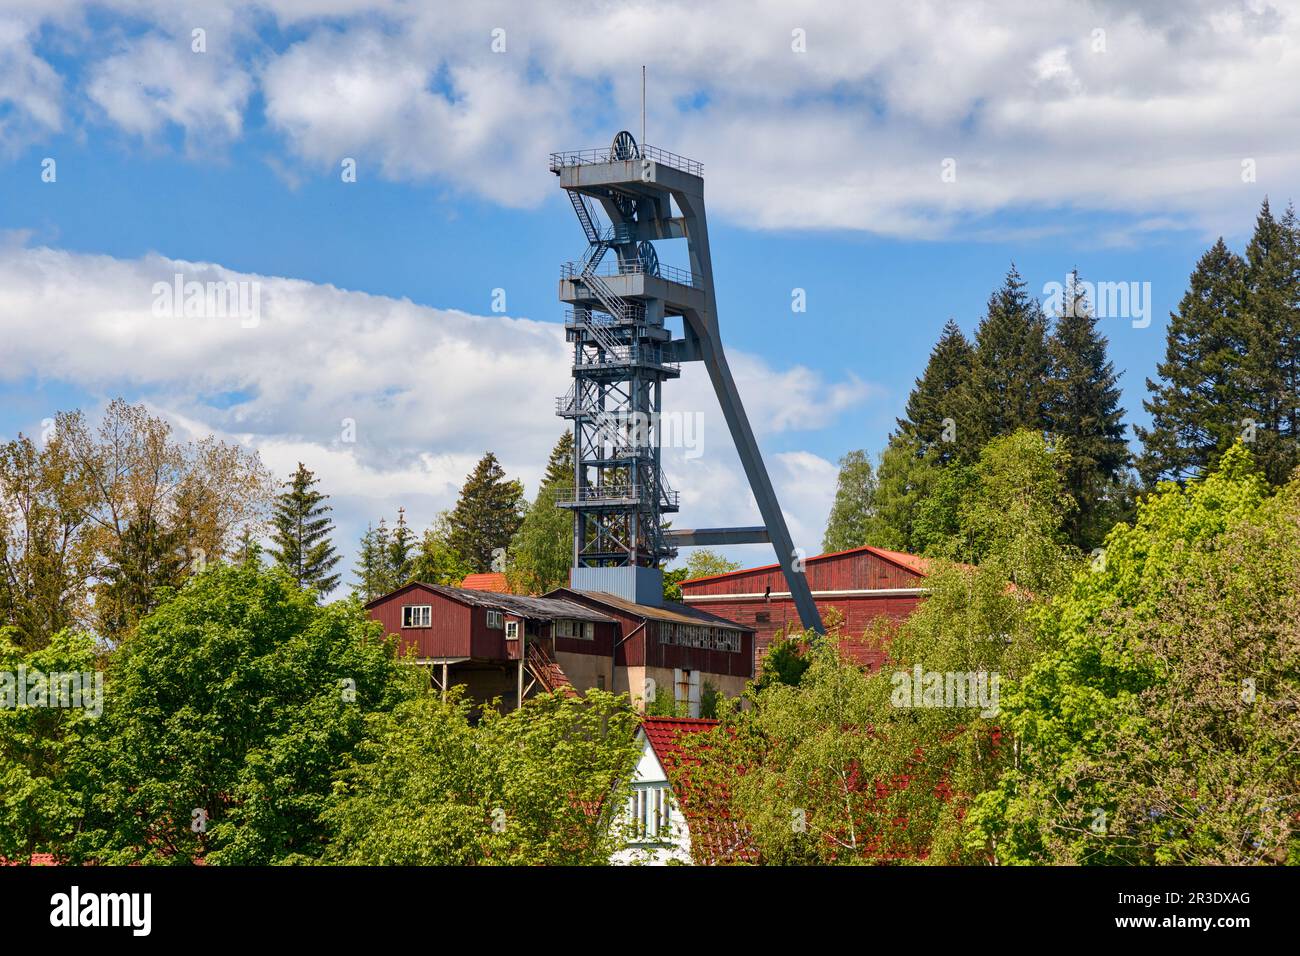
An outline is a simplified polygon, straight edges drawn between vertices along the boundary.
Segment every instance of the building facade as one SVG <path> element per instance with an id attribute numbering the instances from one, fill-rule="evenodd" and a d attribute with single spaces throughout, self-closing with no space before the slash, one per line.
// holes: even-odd
<path id="1" fill-rule="evenodd" d="M 930 561 L 918 556 L 868 546 L 820 555 L 804 560 L 804 572 L 823 621 L 833 609 L 843 617 L 843 646 L 861 663 L 878 668 L 884 657 L 882 650 L 860 640 L 862 634 L 877 619 L 901 620 L 910 615 L 924 595 Z M 756 660 L 760 662 L 778 631 L 800 629 L 800 619 L 779 566 L 775 564 L 682 581 L 683 603 L 694 609 L 703 610 L 753 628 L 756 636 Z"/>

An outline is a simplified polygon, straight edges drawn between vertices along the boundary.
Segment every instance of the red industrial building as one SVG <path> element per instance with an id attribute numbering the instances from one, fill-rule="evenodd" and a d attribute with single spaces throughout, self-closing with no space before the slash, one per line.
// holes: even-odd
<path id="1" fill-rule="evenodd" d="M 471 699 L 482 702 L 499 696 L 505 706 L 514 706 L 531 693 L 561 689 L 580 691 L 595 688 L 628 693 L 639 704 L 662 688 L 696 716 L 705 684 L 731 697 L 738 696 L 754 673 L 754 629 L 682 604 L 642 605 L 608 593 L 561 588 L 540 597 L 413 583 L 367 603 L 367 611 L 417 664 L 429 667 L 436 687 L 464 684 Z"/>
<path id="2" fill-rule="evenodd" d="M 833 607 L 843 616 L 844 647 L 860 662 L 877 668 L 885 655 L 879 650 L 856 641 L 875 618 L 904 619 L 914 610 L 924 594 L 929 561 L 918 556 L 867 546 L 815 556 L 804 560 L 804 573 L 823 619 Z M 799 617 L 779 565 L 770 565 L 682 581 L 683 603 L 754 628 L 756 634 L 757 660 L 761 660 L 776 633 L 784 628 L 800 630 Z"/>

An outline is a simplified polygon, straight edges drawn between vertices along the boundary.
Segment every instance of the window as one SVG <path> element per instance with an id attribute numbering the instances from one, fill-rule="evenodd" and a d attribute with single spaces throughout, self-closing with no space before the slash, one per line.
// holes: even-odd
<path id="1" fill-rule="evenodd" d="M 594 640 L 594 624 L 590 622 L 583 622 L 565 619 L 554 621 L 554 636 L 585 640 Z"/>
<path id="2" fill-rule="evenodd" d="M 770 623 L 770 612 L 764 611 L 755 613 L 755 623 Z"/>
<path id="3" fill-rule="evenodd" d="M 646 785 L 637 785 L 629 797 L 628 814 L 632 832 L 631 836 L 632 842 L 641 843 L 665 842 L 671 839 L 671 792 L 666 782 Z"/>
<path id="4" fill-rule="evenodd" d="M 431 605 L 407 605 L 402 607 L 402 628 L 431 627 Z"/>
<path id="5" fill-rule="evenodd" d="M 495 610 L 488 610 L 486 616 L 486 626 L 490 629 L 502 629 L 503 625 L 503 617 L 502 612 Z"/>
<path id="6" fill-rule="evenodd" d="M 509 640 L 514 640 L 518 638 L 518 621 L 509 621 L 505 623 L 505 637 Z"/>

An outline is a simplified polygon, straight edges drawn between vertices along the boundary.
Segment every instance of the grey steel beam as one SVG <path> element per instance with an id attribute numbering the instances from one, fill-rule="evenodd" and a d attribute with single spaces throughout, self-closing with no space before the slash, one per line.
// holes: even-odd
<path id="1" fill-rule="evenodd" d="M 771 539 L 768 529 L 764 526 L 694 529 L 672 529 L 665 532 L 665 537 L 669 544 L 675 547 L 704 546 L 723 546 L 739 544 L 770 543 Z"/>

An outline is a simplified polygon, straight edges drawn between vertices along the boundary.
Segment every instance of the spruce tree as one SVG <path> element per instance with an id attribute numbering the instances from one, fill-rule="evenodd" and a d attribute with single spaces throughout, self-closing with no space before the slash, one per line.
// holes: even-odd
<path id="1" fill-rule="evenodd" d="M 957 442 L 967 437 L 969 393 L 973 369 L 974 349 L 954 320 L 948 319 L 931 354 L 923 374 L 917 379 L 907 402 L 904 418 L 898 419 L 898 434 L 919 448 L 922 454 L 933 450 L 937 461 L 944 464 L 957 457 Z"/>
<path id="2" fill-rule="evenodd" d="M 385 557 L 388 579 L 394 588 L 402 587 L 412 580 L 413 560 L 412 552 L 415 547 L 415 539 L 406 522 L 404 508 L 399 507 L 397 523 L 394 527 Z"/>
<path id="3" fill-rule="evenodd" d="M 1002 288 L 990 297 L 985 314 L 977 331 L 970 391 L 970 422 L 965 434 L 957 434 L 958 459 L 965 462 L 974 462 L 987 441 L 1025 429 L 1041 432 L 1048 430 L 1051 392 L 1047 319 L 1039 303 L 1028 295 L 1025 283 L 1013 265 L 1007 275 Z"/>
<path id="4" fill-rule="evenodd" d="M 822 544 L 823 552 L 841 551 L 867 544 L 870 527 L 875 515 L 876 478 L 866 451 L 854 449 L 841 458 L 835 498 L 828 520 Z"/>
<path id="5" fill-rule="evenodd" d="M 384 593 L 379 589 L 379 580 L 383 564 L 376 543 L 376 533 L 373 525 L 368 525 L 366 532 L 361 537 L 355 571 L 356 579 L 353 588 L 354 595 L 365 604 Z"/>
<path id="6" fill-rule="evenodd" d="M 333 524 L 327 513 L 333 509 L 325 503 L 329 497 L 313 489 L 319 480 L 300 462 L 294 475 L 286 484 L 287 490 L 276 499 L 271 520 L 273 547 L 270 552 L 273 560 L 292 575 L 300 587 L 316 589 L 320 596 L 328 594 L 338 583 L 339 575 L 331 572 L 340 560 L 330 540 Z"/>
<path id="7" fill-rule="evenodd" d="M 1297 367 L 1300 361 L 1300 264 L 1297 258 L 1295 211 L 1289 207 L 1281 222 L 1273 217 L 1266 198 L 1257 218 L 1255 230 L 1245 255 L 1243 314 L 1246 323 L 1241 388 L 1244 405 L 1239 418 L 1256 423 L 1249 448 L 1262 473 L 1275 485 L 1286 483 L 1297 464 L 1297 416 L 1300 412 L 1300 394 L 1297 390 Z"/>
<path id="8" fill-rule="evenodd" d="M 1144 447 L 1138 469 L 1148 486 L 1160 479 L 1184 480 L 1211 468 L 1244 430 L 1242 409 L 1248 406 L 1241 393 L 1247 330 L 1243 310 L 1245 263 L 1220 239 L 1199 259 L 1177 311 L 1171 314 L 1167 330 L 1165 360 L 1156 366 L 1160 382 L 1146 379 L 1151 398 L 1142 403 L 1151 417 L 1151 427 L 1136 429 Z"/>
<path id="9" fill-rule="evenodd" d="M 1129 461 L 1117 373 L 1107 355 L 1107 339 L 1098 331 L 1095 316 L 1074 272 L 1071 277 L 1050 343 L 1053 372 L 1053 396 L 1050 410 L 1052 434 L 1064 442 L 1068 454 L 1065 478 L 1066 489 L 1076 504 L 1066 519 L 1066 533 L 1075 546 L 1088 550 L 1098 545 L 1118 516 L 1107 504 L 1107 489 L 1114 489 Z"/>
<path id="10" fill-rule="evenodd" d="M 517 480 L 507 479 L 493 452 L 487 452 L 463 484 L 458 501 L 449 518 L 450 534 L 449 543 L 467 562 L 476 573 L 493 570 L 493 560 L 499 550 L 503 555 L 522 520 L 523 487 Z"/>
<path id="11" fill-rule="evenodd" d="M 574 437 L 571 431 L 566 430 L 551 451 L 545 473 L 542 480 L 542 485 L 556 488 L 563 487 L 572 487 L 574 483 Z"/>

